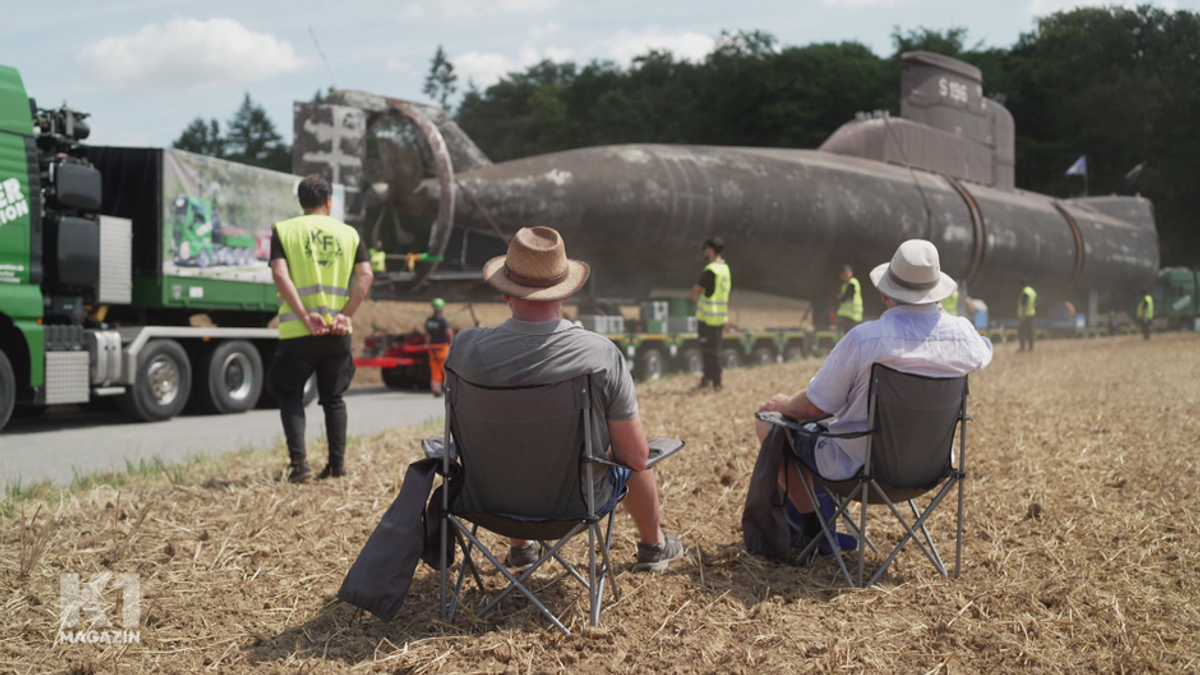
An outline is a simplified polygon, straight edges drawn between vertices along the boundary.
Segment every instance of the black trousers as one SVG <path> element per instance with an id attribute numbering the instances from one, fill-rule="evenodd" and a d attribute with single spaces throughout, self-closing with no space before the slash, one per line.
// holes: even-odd
<path id="1" fill-rule="evenodd" d="M 1025 350 L 1028 343 L 1028 350 L 1032 351 L 1034 347 L 1034 340 L 1033 317 L 1021 317 L 1018 330 L 1020 345 L 1020 349 Z"/>
<path id="2" fill-rule="evenodd" d="M 703 380 L 711 383 L 715 387 L 722 386 L 722 371 L 720 357 L 721 344 L 724 326 L 711 326 L 701 322 L 698 326 L 698 333 L 703 362 Z"/>
<path id="3" fill-rule="evenodd" d="M 347 420 L 346 407 L 342 395 L 348 387 L 355 372 L 350 336 L 307 336 L 280 340 L 268 375 L 267 384 L 279 402 L 281 418 L 286 438 L 290 461 L 297 464 L 306 460 L 305 438 L 306 420 L 303 402 L 303 389 L 310 376 L 316 373 L 319 402 L 324 410 L 329 452 L 329 464 L 334 467 L 344 467 Z"/>
<path id="4" fill-rule="evenodd" d="M 1152 321 L 1149 319 L 1142 319 L 1142 328 L 1144 340 L 1148 340 L 1151 338 L 1152 326 Z"/>
<path id="5" fill-rule="evenodd" d="M 836 321 L 836 325 L 839 331 L 844 334 L 861 323 L 849 317 L 838 315 L 835 317 Z"/>

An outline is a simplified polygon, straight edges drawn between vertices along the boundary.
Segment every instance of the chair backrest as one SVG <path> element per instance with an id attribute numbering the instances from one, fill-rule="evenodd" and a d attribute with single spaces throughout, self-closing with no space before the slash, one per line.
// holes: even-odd
<path id="1" fill-rule="evenodd" d="M 463 470 L 461 488 L 450 507 L 453 512 L 495 514 L 527 519 L 562 520 L 585 517 L 589 512 L 586 493 L 586 473 L 582 460 L 591 450 L 590 429 L 591 389 L 588 375 L 553 384 L 508 388 L 496 388 L 474 385 L 447 371 L 447 407 L 449 426 Z"/>
<path id="2" fill-rule="evenodd" d="M 870 406 L 871 426 L 877 433 L 871 437 L 870 466 L 865 470 L 882 483 L 901 489 L 924 489 L 936 484 L 949 472 L 954 436 L 968 390 L 966 375 L 954 378 L 936 378 L 904 373 L 881 364 L 872 366 L 870 389 Z"/>

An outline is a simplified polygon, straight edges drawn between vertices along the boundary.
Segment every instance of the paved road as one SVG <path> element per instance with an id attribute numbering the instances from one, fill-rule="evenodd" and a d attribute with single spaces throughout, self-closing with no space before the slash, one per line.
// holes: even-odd
<path id="1" fill-rule="evenodd" d="M 277 410 L 255 410 L 231 416 L 186 415 L 161 423 L 131 424 L 118 413 L 98 413 L 82 407 L 69 406 L 49 409 L 38 419 L 13 419 L 0 436 L 0 490 L 18 481 L 25 485 L 48 479 L 61 484 L 69 483 L 76 474 L 104 470 L 126 470 L 126 459 L 136 465 L 140 460 L 152 461 L 156 456 L 169 463 L 200 454 L 215 455 L 251 447 L 269 447 L 283 437 Z M 416 425 L 443 418 L 444 402 L 425 393 L 398 392 L 380 386 L 353 389 L 346 393 L 350 434 L 370 434 L 392 426 Z M 315 403 L 307 409 L 309 438 L 324 435 L 322 411 Z"/>

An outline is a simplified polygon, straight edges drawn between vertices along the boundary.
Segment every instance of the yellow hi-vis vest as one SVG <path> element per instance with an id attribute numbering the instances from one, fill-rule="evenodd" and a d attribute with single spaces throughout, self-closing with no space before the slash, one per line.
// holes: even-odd
<path id="1" fill-rule="evenodd" d="M 1031 286 L 1025 286 L 1022 291 L 1021 298 L 1024 302 L 1019 301 L 1018 306 L 1018 318 L 1034 317 L 1036 312 L 1036 307 L 1037 293 Z"/>
<path id="2" fill-rule="evenodd" d="M 369 251 L 371 266 L 373 272 L 386 272 L 386 252 L 372 248 Z"/>
<path id="3" fill-rule="evenodd" d="M 942 309 L 948 314 L 952 316 L 958 316 L 959 294 L 957 287 L 952 295 L 945 299 L 941 303 Z"/>
<path id="4" fill-rule="evenodd" d="M 839 296 L 845 295 L 848 286 L 853 288 L 853 294 L 851 298 L 841 303 L 838 308 L 836 314 L 837 316 L 846 317 L 856 322 L 861 323 L 863 318 L 863 306 L 860 283 L 856 278 L 852 277 L 843 283 L 839 292 Z"/>
<path id="5" fill-rule="evenodd" d="M 278 223 L 274 227 L 287 259 L 290 276 L 304 304 L 303 310 L 308 313 L 316 312 L 323 316 L 327 324 L 332 324 L 334 318 L 346 304 L 349 298 L 349 284 L 360 240 L 358 231 L 326 215 L 305 215 Z M 311 335 L 300 314 L 285 302 L 281 301 L 279 328 L 281 340 Z"/>
<path id="6" fill-rule="evenodd" d="M 1152 320 L 1154 317 L 1154 300 L 1148 293 L 1141 300 L 1137 309 L 1137 318 L 1140 320 Z"/>
<path id="7" fill-rule="evenodd" d="M 728 305 L 731 289 L 731 276 L 729 267 L 724 261 L 710 262 L 703 270 L 713 272 L 715 279 L 714 291 L 708 298 L 701 294 L 697 301 L 696 316 L 699 322 L 711 326 L 724 326 L 728 321 Z"/>

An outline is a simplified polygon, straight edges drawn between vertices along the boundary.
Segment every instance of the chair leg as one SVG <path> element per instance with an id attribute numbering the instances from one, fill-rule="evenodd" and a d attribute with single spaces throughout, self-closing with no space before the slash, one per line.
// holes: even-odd
<path id="1" fill-rule="evenodd" d="M 596 553 L 597 527 L 594 523 L 588 525 L 589 583 L 588 587 L 590 602 L 589 613 L 590 625 L 594 627 L 598 626 L 599 620 L 600 599 L 599 594 L 602 587 L 597 581 L 597 568 Z"/>
<path id="2" fill-rule="evenodd" d="M 965 475 L 961 475 L 957 477 L 958 483 L 958 496 L 957 513 L 956 536 L 956 545 L 955 578 L 958 579 L 961 575 L 961 569 L 963 545 L 963 523 Z"/>
<path id="3" fill-rule="evenodd" d="M 939 558 L 929 551 L 917 535 L 914 528 L 923 527 L 926 519 L 936 508 L 944 497 L 953 486 L 953 480 L 943 486 L 914 524 L 910 527 L 907 522 L 891 500 L 886 497 L 880 487 L 876 486 L 877 491 L 881 495 L 893 514 L 906 530 L 906 534 L 904 536 L 872 578 L 868 585 L 874 584 L 882 575 L 909 540 L 913 540 L 939 572 L 943 575 L 947 574 Z"/>
<path id="4" fill-rule="evenodd" d="M 934 541 L 929 533 L 925 523 L 917 509 L 913 500 L 908 500 L 909 506 L 914 518 L 919 524 L 919 528 L 933 555 L 936 559 L 939 571 L 943 576 L 947 575 L 941 555 Z"/>
<path id="5" fill-rule="evenodd" d="M 865 563 L 865 546 L 864 541 L 869 541 L 867 534 L 867 515 L 869 500 L 869 483 L 863 481 L 861 491 L 860 532 L 862 536 L 857 549 L 858 554 L 857 587 L 864 588 L 863 582 Z"/>
<path id="6" fill-rule="evenodd" d="M 836 522 L 838 515 L 835 511 L 834 517 L 827 521 L 821 509 L 814 489 L 807 480 L 801 480 L 802 485 L 812 505 L 814 505 L 814 510 L 822 529 L 822 535 L 828 543 L 842 573 L 847 581 L 848 585 L 854 586 L 850 573 L 846 566 L 840 549 L 840 545 L 829 526 L 829 522 Z M 806 546 L 797 560 L 807 560 L 813 553 L 820 542 L 820 538 L 813 538 Z"/>
<path id="7" fill-rule="evenodd" d="M 448 612 L 446 588 L 448 580 L 448 576 L 446 550 L 446 545 L 448 538 L 448 517 L 443 510 L 440 520 L 439 572 L 440 576 L 439 587 L 439 604 L 440 618 L 444 621 L 448 621 Z"/>

